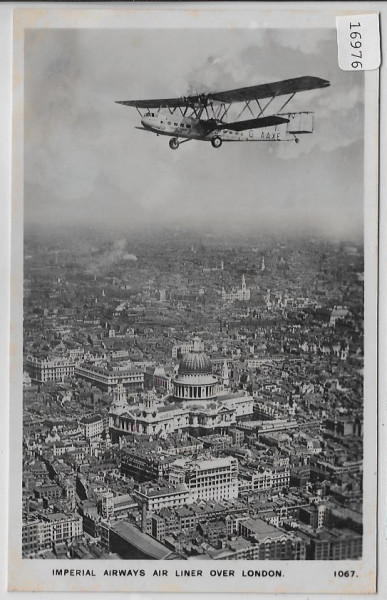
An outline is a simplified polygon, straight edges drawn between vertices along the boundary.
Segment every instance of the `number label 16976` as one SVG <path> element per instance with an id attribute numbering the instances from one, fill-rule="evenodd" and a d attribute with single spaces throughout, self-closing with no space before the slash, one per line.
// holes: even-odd
<path id="1" fill-rule="evenodd" d="M 336 21 L 337 28 L 338 58 L 339 66 L 342 70 L 351 71 L 374 70 L 380 66 L 380 47 L 379 16 L 377 13 L 373 14 L 368 14 L 337 16 Z"/>
<path id="2" fill-rule="evenodd" d="M 352 68 L 356 69 L 363 66 L 361 61 L 362 57 L 362 44 L 361 40 L 362 36 L 361 31 L 361 22 L 353 23 L 350 22 L 349 25 L 350 30 L 349 35 L 350 39 L 350 45 L 353 50 L 351 53 L 351 57 L 355 58 L 360 60 L 353 60 L 351 63 Z"/>

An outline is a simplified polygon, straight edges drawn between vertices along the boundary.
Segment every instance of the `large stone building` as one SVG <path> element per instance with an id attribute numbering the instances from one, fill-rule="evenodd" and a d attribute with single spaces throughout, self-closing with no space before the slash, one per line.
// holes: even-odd
<path id="1" fill-rule="evenodd" d="M 141 506 L 145 504 L 147 511 L 154 512 L 158 511 L 164 508 L 173 508 L 185 505 L 190 502 L 190 493 L 189 489 L 185 483 L 180 483 L 176 485 L 164 481 L 155 483 L 148 482 L 134 491 L 134 497 L 137 498 Z"/>
<path id="2" fill-rule="evenodd" d="M 55 544 L 72 541 L 80 538 L 83 533 L 83 523 L 82 516 L 62 513 L 51 513 L 51 514 L 32 516 L 23 520 L 22 529 L 22 546 L 23 556 L 27 556 L 30 552 L 34 553 L 46 549 L 51 548 Z"/>
<path id="3" fill-rule="evenodd" d="M 174 345 L 172 349 L 172 358 L 178 358 L 179 355 L 184 355 L 191 352 L 195 350 L 204 351 L 204 343 L 198 339 L 200 338 L 195 337 L 195 339 L 190 341 L 183 341 Z"/>
<path id="4" fill-rule="evenodd" d="M 71 358 L 54 357 L 52 358 L 40 358 L 29 356 L 26 361 L 26 370 L 32 382 L 39 384 L 57 381 L 62 381 L 66 378 L 74 377 L 76 361 Z"/>
<path id="5" fill-rule="evenodd" d="M 233 288 L 229 293 L 225 291 L 224 286 L 222 289 L 222 299 L 224 302 L 228 302 L 232 303 L 236 301 L 249 301 L 251 296 L 250 290 L 246 284 L 245 277 L 243 274 L 242 279 L 241 288 L 237 289 Z"/>
<path id="6" fill-rule="evenodd" d="M 140 482 L 152 480 L 168 479 L 171 466 L 175 459 L 173 456 L 161 454 L 156 446 L 152 449 L 139 447 L 126 449 L 121 456 L 121 463 L 120 467 L 122 475 Z"/>
<path id="7" fill-rule="evenodd" d="M 238 498 L 238 460 L 233 457 L 230 456 L 226 457 L 214 458 L 199 460 L 192 460 L 185 458 L 178 458 L 172 466 L 169 475 L 169 480 L 176 484 L 181 484 L 185 483 L 188 488 L 190 495 L 190 501 L 211 500 L 220 500 Z"/>
<path id="8" fill-rule="evenodd" d="M 140 404 L 135 406 L 128 404 L 121 388 L 117 389 L 110 412 L 110 432 L 114 443 L 121 435 L 138 434 L 144 434 L 165 437 L 176 431 L 186 431 L 195 436 L 201 436 L 216 433 L 224 434 L 240 420 L 251 417 L 253 410 L 253 398 L 244 391 L 230 392 L 224 389 L 223 382 L 213 374 L 211 361 L 203 352 L 196 350 L 183 356 L 176 376 L 173 379 L 173 391 L 158 401 L 150 396 Z"/>
<path id="9" fill-rule="evenodd" d="M 97 364 L 86 362 L 77 365 L 74 370 L 75 376 L 89 382 L 104 391 L 112 393 L 117 386 L 121 384 L 128 390 L 136 390 L 144 388 L 144 373 L 129 361 L 120 361 L 118 362 L 104 362 Z"/>
<path id="10" fill-rule="evenodd" d="M 94 414 L 92 415 L 85 415 L 79 420 L 79 424 L 83 434 L 85 438 L 91 439 L 99 437 L 103 433 L 104 429 L 104 425 L 103 418 L 98 414 Z"/>

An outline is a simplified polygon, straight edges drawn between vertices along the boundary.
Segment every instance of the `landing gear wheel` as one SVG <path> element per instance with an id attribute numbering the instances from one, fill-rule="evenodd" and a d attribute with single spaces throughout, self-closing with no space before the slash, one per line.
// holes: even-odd
<path id="1" fill-rule="evenodd" d="M 177 138 L 171 138 L 169 142 L 169 144 L 170 148 L 174 150 L 178 148 L 179 146 L 179 142 Z"/>
<path id="2" fill-rule="evenodd" d="M 295 137 L 295 143 L 297 143 L 298 144 L 300 140 L 298 139 L 300 138 Z"/>
<path id="3" fill-rule="evenodd" d="M 216 136 L 211 139 L 211 143 L 214 148 L 219 148 L 222 144 L 222 139 L 218 136 Z"/>

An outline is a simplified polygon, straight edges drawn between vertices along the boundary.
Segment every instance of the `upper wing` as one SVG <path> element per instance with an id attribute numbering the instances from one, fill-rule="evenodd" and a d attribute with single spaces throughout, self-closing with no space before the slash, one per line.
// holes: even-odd
<path id="1" fill-rule="evenodd" d="M 123 105 L 135 107 L 140 108 L 159 108 L 164 106 L 169 107 L 188 107 L 200 104 L 200 96 L 187 96 L 187 97 L 164 99 L 133 100 L 125 101 L 117 101 L 115 102 Z"/>
<path id="2" fill-rule="evenodd" d="M 261 128 L 278 125 L 284 123 L 288 123 L 289 119 L 274 115 L 267 116 L 253 119 L 228 123 L 224 123 L 221 128 L 230 130 L 235 131 L 243 131 L 248 129 Z"/>
<path id="3" fill-rule="evenodd" d="M 214 101 L 230 103 L 247 101 L 257 99 L 270 98 L 268 97 L 292 94 L 298 92 L 327 87 L 331 84 L 326 80 L 315 77 L 305 76 L 271 83 L 236 89 L 224 92 L 219 92 L 189 96 L 184 96 L 179 98 L 159 99 L 116 101 L 118 103 L 123 105 L 141 108 L 180 107 L 206 106 L 209 102 Z"/>
<path id="4" fill-rule="evenodd" d="M 298 92 L 328 87 L 331 83 L 326 80 L 320 78 L 309 76 L 295 78 L 271 83 L 236 89 L 224 92 L 214 93 L 209 94 L 208 98 L 216 101 L 229 103 L 236 102 L 250 101 L 256 99 L 262 99 L 277 96 L 291 94 Z"/>

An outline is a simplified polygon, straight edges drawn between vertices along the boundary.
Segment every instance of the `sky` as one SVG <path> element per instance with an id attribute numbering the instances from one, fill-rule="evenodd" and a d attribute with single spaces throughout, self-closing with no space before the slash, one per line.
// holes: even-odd
<path id="1" fill-rule="evenodd" d="M 131 228 L 177 226 L 196 230 L 278 232 L 292 232 L 296 235 L 315 234 L 342 239 L 361 239 L 363 227 L 363 150 L 364 78 L 362 73 L 341 71 L 337 64 L 336 30 L 171 30 L 37 29 L 27 31 L 25 51 L 24 152 L 25 157 L 24 200 L 25 225 L 34 227 L 75 226 Z M 169 149 L 168 138 L 135 129 L 141 123 L 135 109 L 116 104 L 116 100 L 173 97 L 197 92 L 220 91 L 305 75 L 315 76 L 330 80 L 332 87 L 298 94 L 286 109 L 315 111 L 315 133 L 301 137 L 300 143 L 229 143 L 216 150 L 207 142 L 190 141 L 175 151 Z"/>

